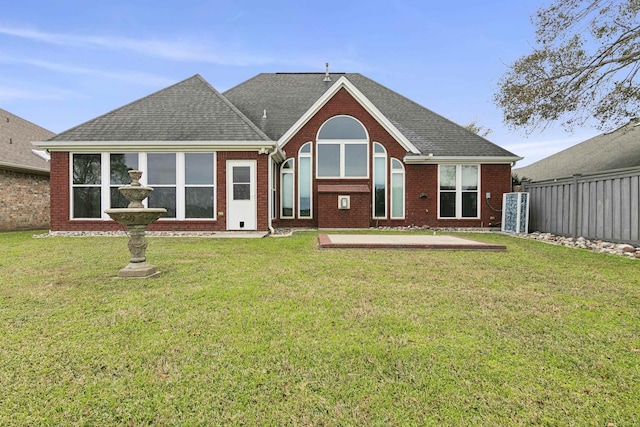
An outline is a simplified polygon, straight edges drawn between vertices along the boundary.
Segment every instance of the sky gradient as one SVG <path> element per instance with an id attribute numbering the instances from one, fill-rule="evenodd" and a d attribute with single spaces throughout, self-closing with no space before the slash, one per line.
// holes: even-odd
<path id="1" fill-rule="evenodd" d="M 443 2 L 407 1 L 306 2 L 302 1 L 114 1 L 25 1 L 3 3 L 0 25 L 0 107 L 50 130 L 58 133 L 196 74 L 200 74 L 221 93 L 261 72 L 323 72 L 325 62 L 329 62 L 331 71 L 360 73 L 462 125 L 475 121 L 493 132 L 486 138 L 526 159 L 515 165 L 521 167 L 582 141 L 601 132 L 594 127 L 577 129 L 569 133 L 557 125 L 528 135 L 524 131 L 507 129 L 502 121 L 502 112 L 491 102 L 497 83 L 509 63 L 530 51 L 536 39 L 530 18 L 541 4 L 536 2 L 505 0 Z"/>

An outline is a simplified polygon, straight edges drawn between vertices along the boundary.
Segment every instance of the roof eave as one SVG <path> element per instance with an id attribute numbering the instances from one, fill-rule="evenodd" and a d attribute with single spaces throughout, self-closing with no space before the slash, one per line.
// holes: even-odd
<path id="1" fill-rule="evenodd" d="M 197 152 L 204 152 L 213 150 L 218 151 L 262 151 L 267 150 L 270 152 L 275 149 L 280 151 L 280 149 L 275 141 L 61 141 L 51 141 L 33 142 L 34 145 L 52 152 L 58 151 L 59 152 L 80 151 L 87 152 L 138 152 L 143 151 L 166 152 L 184 151 Z"/>
<path id="2" fill-rule="evenodd" d="M 0 161 L 0 169 L 4 169 L 11 170 L 19 172 L 30 173 L 41 175 L 49 175 L 51 171 L 47 168 L 34 167 L 23 165 L 8 162 L 4 162 Z"/>
<path id="3" fill-rule="evenodd" d="M 518 161 L 523 159 L 523 157 L 515 156 L 449 156 L 417 155 L 406 155 L 403 160 L 406 164 L 457 164 L 464 163 L 497 164 L 514 164 Z"/>

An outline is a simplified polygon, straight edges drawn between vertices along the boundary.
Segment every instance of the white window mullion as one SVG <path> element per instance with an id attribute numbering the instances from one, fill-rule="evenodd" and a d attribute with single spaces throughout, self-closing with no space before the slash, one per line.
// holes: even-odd
<path id="1" fill-rule="evenodd" d="M 110 191 L 110 153 L 103 152 L 101 155 L 101 206 L 102 210 L 101 215 L 101 219 L 105 220 L 109 220 L 111 218 L 105 213 L 105 209 L 110 206 L 111 202 Z"/>
<path id="2" fill-rule="evenodd" d="M 186 172 L 185 165 L 185 152 L 177 152 L 176 155 L 176 217 L 177 220 L 185 219 L 186 214 L 185 209 L 185 176 Z"/>

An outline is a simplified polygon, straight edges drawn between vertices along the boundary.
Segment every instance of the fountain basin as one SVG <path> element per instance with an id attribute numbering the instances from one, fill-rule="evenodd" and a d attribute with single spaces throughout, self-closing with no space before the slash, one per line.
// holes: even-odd
<path id="1" fill-rule="evenodd" d="M 150 187 L 138 186 L 126 185 L 128 186 L 122 186 L 118 188 L 119 192 L 129 200 L 128 208 L 140 209 L 144 208 L 142 202 L 154 189 Z"/>
<path id="2" fill-rule="evenodd" d="M 163 208 L 111 208 L 104 211 L 115 221 L 126 226 L 143 225 L 147 225 L 155 221 L 168 212 Z"/>

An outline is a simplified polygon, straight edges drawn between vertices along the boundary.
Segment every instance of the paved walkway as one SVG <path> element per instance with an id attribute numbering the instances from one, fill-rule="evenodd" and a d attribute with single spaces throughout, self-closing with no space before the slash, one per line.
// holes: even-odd
<path id="1" fill-rule="evenodd" d="M 320 248 L 389 248 L 412 249 L 447 250 L 468 250 L 491 251 L 506 251 L 506 246 L 502 245 L 486 243 L 464 238 L 447 235 L 430 235 L 424 234 L 414 235 L 382 234 L 319 234 L 318 239 Z"/>

